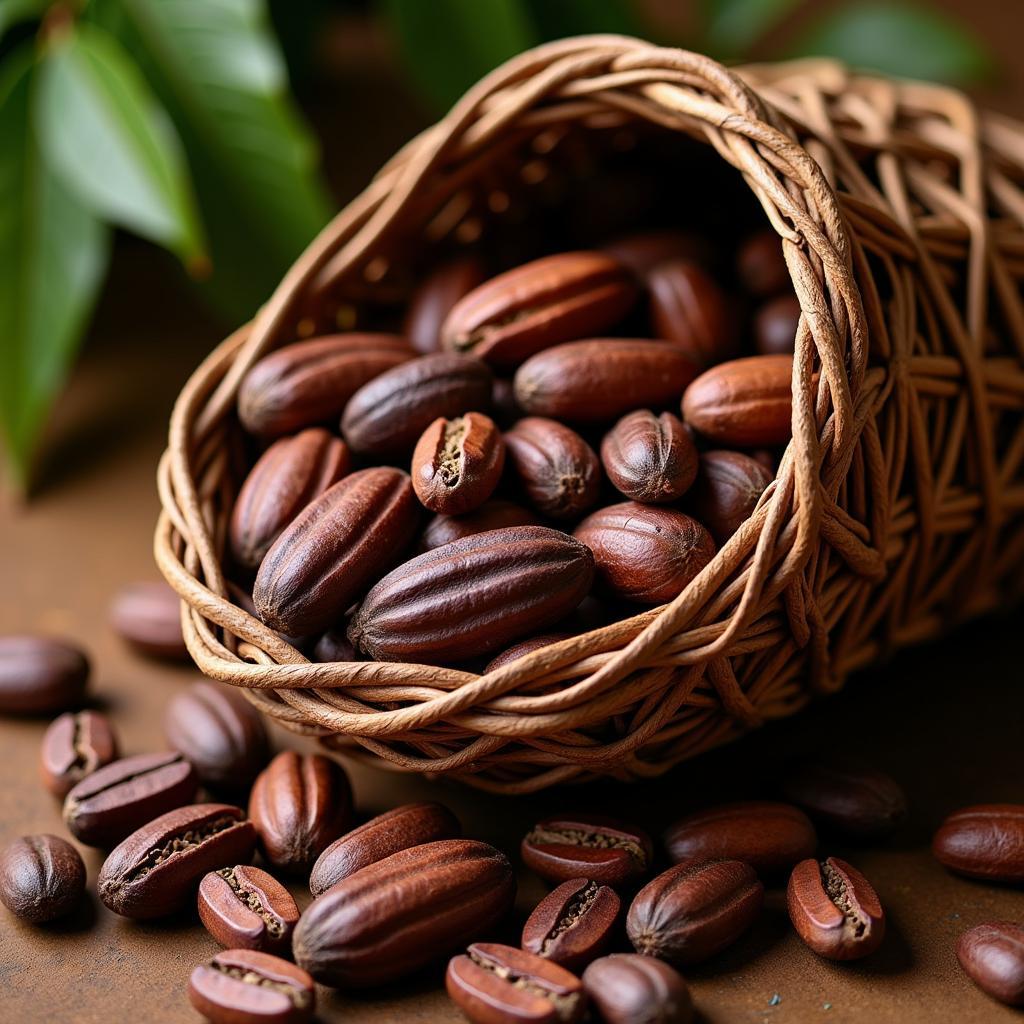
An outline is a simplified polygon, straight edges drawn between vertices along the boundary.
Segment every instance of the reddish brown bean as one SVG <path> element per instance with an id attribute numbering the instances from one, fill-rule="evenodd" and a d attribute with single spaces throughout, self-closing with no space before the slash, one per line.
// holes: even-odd
<path id="1" fill-rule="evenodd" d="M 441 350 L 441 326 L 456 303 L 485 280 L 484 268 L 477 256 L 469 255 L 453 259 L 440 265 L 425 278 L 416 290 L 410 302 L 404 325 L 404 332 L 413 347 L 421 354 L 427 354 Z"/>
<path id="2" fill-rule="evenodd" d="M 1010 1006 L 1024 1006 L 1024 925 L 1009 921 L 996 921 L 978 925 L 964 933 L 957 946 L 957 957 L 966 974 L 987 994 Z"/>
<path id="3" fill-rule="evenodd" d="M 323 851 L 313 868 L 309 882 L 311 894 L 318 896 L 340 881 L 367 866 L 408 848 L 447 839 L 454 839 L 461 835 L 461 826 L 453 814 L 445 807 L 437 803 L 417 803 L 401 806 L 376 817 L 336 840 Z"/>
<path id="4" fill-rule="evenodd" d="M 770 297 L 791 286 L 791 278 L 783 255 L 781 237 L 771 228 L 759 231 L 747 238 L 739 249 L 737 260 L 737 270 L 742 283 L 749 293 L 757 297 Z"/>
<path id="5" fill-rule="evenodd" d="M 484 671 L 489 672 L 509 664 L 539 649 L 568 638 L 572 634 L 564 633 L 547 633 L 519 642 L 495 657 L 487 664 Z"/>
<path id="6" fill-rule="evenodd" d="M 1024 804 L 987 804 L 964 808 L 948 816 L 934 837 L 932 847 L 935 857 L 947 868 L 960 874 L 985 880 L 1019 884 L 1024 882 Z"/>
<path id="7" fill-rule="evenodd" d="M 439 418 L 428 427 L 417 443 L 412 460 L 412 483 L 417 496 L 424 506 L 435 513 L 457 515 L 474 510 L 490 497 L 500 480 L 505 460 L 505 443 L 494 421 L 482 413 L 469 412 L 451 419 Z"/>
<path id="8" fill-rule="evenodd" d="M 787 443 L 791 436 L 793 356 L 785 355 L 761 355 L 729 361 L 711 368 L 691 382 L 683 395 L 682 406 L 684 420 L 700 434 L 715 444 L 744 447 L 767 447 Z"/>
<path id="9" fill-rule="evenodd" d="M 598 578 L 602 586 L 617 597 L 644 604 L 659 604 L 671 601 L 705 568 L 715 555 L 716 547 L 710 534 L 694 519 L 673 509 L 625 502 L 601 509 L 587 517 L 574 531 L 574 536 L 593 551 Z"/>
<path id="10" fill-rule="evenodd" d="M 717 283 L 703 268 L 693 261 L 676 260 L 658 266 L 646 277 L 650 295 L 652 320 L 657 336 L 670 341 L 681 348 L 697 367 L 704 368 L 734 357 L 738 350 L 738 337 L 735 321 L 724 293 Z"/>
<path id="11" fill-rule="evenodd" d="M 285 872 L 306 872 L 326 848 L 349 827 L 352 815 L 351 787 L 345 771 L 337 762 L 321 755 L 286 751 L 277 755 L 255 780 L 249 802 L 249 816 L 256 829 L 261 850 L 268 863 Z"/>
<path id="12" fill-rule="evenodd" d="M 759 872 L 769 874 L 788 870 L 801 861 L 813 856 L 817 843 L 815 831 L 808 817 L 797 808 L 787 804 L 767 801 L 752 801 L 719 805 L 684 817 L 669 828 L 665 835 L 665 843 L 671 858 L 676 864 L 691 865 L 711 860 L 725 858 L 744 861 Z"/>
<path id="13" fill-rule="evenodd" d="M 446 987 L 449 995 L 473 1024 L 576 1024 L 586 1011 L 586 995 L 578 978 L 555 963 L 526 951 L 494 943 L 477 943 L 470 946 L 465 955 L 454 957 L 449 963 L 446 975 Z"/>
<path id="14" fill-rule="evenodd" d="M 230 524 L 230 540 L 232 553 L 237 563 L 244 568 L 256 569 L 275 540 L 307 505 L 350 471 L 351 459 L 345 443 L 321 428 L 309 428 L 296 435 L 279 439 L 260 457 L 242 485 L 235 503 Z"/>
<path id="15" fill-rule="evenodd" d="M 675 501 L 690 488 L 696 477 L 698 466 L 698 453 L 691 435 L 679 418 L 667 412 L 656 415 L 648 410 L 637 410 L 621 418 L 601 442 L 601 460 L 609 480 L 626 497 L 645 504 L 661 504 Z"/>
<path id="16" fill-rule="evenodd" d="M 767 355 L 794 354 L 797 329 L 801 313 L 799 301 L 795 295 L 782 295 L 768 302 L 757 311 L 754 321 L 754 335 L 755 347 L 759 354 Z"/>
<path id="17" fill-rule="evenodd" d="M 216 941 L 226 948 L 240 948 L 287 954 L 290 949 L 291 935 L 299 918 L 297 905 L 288 890 L 269 874 L 261 869 L 245 865 L 236 865 L 208 873 L 201 881 L 198 894 L 198 912 L 203 924 Z"/>
<path id="18" fill-rule="evenodd" d="M 885 932 L 885 917 L 875 890 L 863 875 L 844 861 L 834 858 L 819 862 L 811 858 L 796 865 L 790 877 L 787 889 L 787 906 L 792 923 L 803 941 L 815 952 L 828 959 L 840 961 L 859 959 L 873 953 L 881 943 Z"/>
<path id="19" fill-rule="evenodd" d="M 523 949 L 553 961 L 576 973 L 604 952 L 611 940 L 620 910 L 620 899 L 611 888 L 585 878 L 568 880 L 552 891 L 532 912 L 523 929 L 521 943 Z"/>
<path id="20" fill-rule="evenodd" d="M 514 379 L 515 399 L 526 413 L 579 423 L 600 423 L 612 421 L 637 408 L 662 408 L 676 403 L 699 370 L 678 346 L 663 341 L 607 338 L 578 341 L 560 345 L 532 357 L 519 368 Z"/>
<path id="21" fill-rule="evenodd" d="M 307 1024 L 313 1017 L 316 994 L 313 980 L 306 971 L 287 961 L 266 953 L 244 949 L 223 951 L 193 970 L 189 983 L 189 998 L 193 1007 L 212 1024 Z"/>
<path id="22" fill-rule="evenodd" d="M 592 815 L 549 817 L 538 823 L 521 841 L 521 855 L 525 864 L 546 880 L 559 883 L 576 878 L 584 877 L 606 885 L 616 886 L 633 881 L 648 871 L 652 858 L 652 843 L 644 831 L 631 825 Z"/>
<path id="23" fill-rule="evenodd" d="M 260 566 L 252 596 L 261 618 L 273 628 L 290 634 L 306 635 L 320 632 L 337 623 L 369 584 L 397 561 L 414 536 L 420 513 L 408 474 L 394 468 L 378 467 L 358 471 L 339 481 L 304 509 L 275 542 Z"/>
<path id="24" fill-rule="evenodd" d="M 169 585 L 162 581 L 146 581 L 127 585 L 119 590 L 112 604 L 110 615 L 114 631 L 140 654 L 148 657 L 180 661 L 190 660 L 181 627 L 181 599 Z"/>
<path id="25" fill-rule="evenodd" d="M 241 382 L 238 398 L 239 417 L 246 430 L 259 437 L 270 438 L 289 434 L 308 426 L 321 425 L 337 420 L 351 396 L 361 387 L 380 374 L 415 357 L 415 352 L 403 338 L 394 335 L 353 333 L 320 337 L 289 345 L 264 357 L 251 368 Z"/>
<path id="26" fill-rule="evenodd" d="M 580 251 L 545 257 L 503 273 L 473 290 L 455 305 L 442 327 L 442 345 L 454 352 L 469 352 L 499 368 L 512 369 L 536 353 L 555 344 L 606 330 L 623 317 L 635 300 L 636 289 L 627 270 L 606 254 Z"/>
<path id="27" fill-rule="evenodd" d="M 690 865 L 677 865 L 658 876 L 637 893 L 627 915 L 627 934 L 637 952 L 681 965 L 703 961 L 732 944 L 752 923 L 760 913 L 764 896 L 763 886 L 750 865 L 736 860 L 719 860 Z"/>
<path id="28" fill-rule="evenodd" d="M 752 514 L 763 492 L 771 482 L 773 474 L 752 457 L 737 452 L 713 450 L 701 453 L 695 482 L 687 497 L 687 507 L 700 522 L 706 526 L 719 545 L 723 545 Z"/>
<path id="29" fill-rule="evenodd" d="M 109 721 L 101 712 L 88 711 L 68 712 L 54 719 L 44 734 L 40 754 L 40 773 L 45 787 L 54 795 L 63 799 L 72 788 L 85 777 L 118 757 L 118 740 Z"/>
<path id="30" fill-rule="evenodd" d="M 600 463 L 592 448 L 574 431 L 555 420 L 539 417 L 527 417 L 518 421 L 505 436 L 509 461 L 520 485 L 535 508 L 545 516 L 558 520 L 573 519 L 592 507 L 599 497 L 601 476 Z"/>
<path id="31" fill-rule="evenodd" d="M 582 975 L 584 987 L 604 1024 L 690 1024 L 693 1019 L 693 1001 L 686 983 L 676 970 L 666 963 L 649 956 L 626 953 L 606 956 L 589 965 Z"/>

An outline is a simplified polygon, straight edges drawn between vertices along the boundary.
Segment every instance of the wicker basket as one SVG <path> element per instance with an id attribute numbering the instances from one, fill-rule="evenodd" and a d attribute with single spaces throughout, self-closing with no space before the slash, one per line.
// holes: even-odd
<path id="1" fill-rule="evenodd" d="M 160 568 L 181 597 L 188 649 L 205 675 L 244 688 L 255 704 L 284 725 L 400 769 L 457 776 L 492 791 L 525 792 L 598 774 L 645 778 L 766 720 L 793 713 L 814 696 L 836 690 L 850 671 L 1019 597 L 1024 581 L 1024 128 L 1003 118 L 979 115 L 962 95 L 944 88 L 856 75 L 829 61 L 726 69 L 703 56 L 604 35 L 560 41 L 514 58 L 472 89 L 443 120 L 407 145 L 309 247 L 252 324 L 226 339 L 196 371 L 177 401 L 158 478 L 163 507 L 154 543 Z M 237 476 L 232 471 L 235 394 L 243 373 L 266 351 L 315 328 L 322 315 L 356 316 L 364 306 L 406 294 L 421 255 L 495 231 L 504 210 L 530 196 L 531 162 L 557 164 L 561 145 L 600 161 L 623 133 L 710 145 L 709 162 L 755 197 L 779 236 L 802 309 L 793 380 L 793 438 L 757 511 L 672 604 L 558 643 L 483 676 L 445 668 L 379 663 L 314 664 L 232 601 L 220 563 Z M 707 183 L 685 196 L 686 202 L 715 203 L 714 184 Z"/>

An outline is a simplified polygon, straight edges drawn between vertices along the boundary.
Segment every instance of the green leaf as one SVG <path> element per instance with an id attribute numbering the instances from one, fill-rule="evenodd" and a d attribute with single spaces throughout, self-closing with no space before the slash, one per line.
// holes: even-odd
<path id="1" fill-rule="evenodd" d="M 52 0 L 0 0 L 0 37 L 4 34 L 8 28 L 22 21 L 29 20 L 40 17 L 49 5 Z"/>
<path id="2" fill-rule="evenodd" d="M 743 56 L 755 42 L 779 23 L 790 13 L 801 4 L 803 0 L 706 0 L 706 24 L 703 47 L 712 55 L 723 59 Z"/>
<path id="3" fill-rule="evenodd" d="M 98 215 L 169 248 L 189 263 L 203 258 L 201 233 L 182 148 L 174 128 L 131 58 L 114 38 L 95 25 L 81 24 L 50 41 L 41 66 L 38 103 L 40 141 L 49 161 L 69 188 Z"/>
<path id="4" fill-rule="evenodd" d="M 0 421 L 17 485 L 26 490 L 32 454 L 47 412 L 64 379 L 102 281 L 109 254 L 109 231 L 62 183 L 47 164 L 34 133 L 33 93 L 37 84 L 30 44 L 11 59 L 0 82 L 0 263 Z"/>
<path id="5" fill-rule="evenodd" d="M 396 33 L 412 79 L 429 102 L 441 110 L 447 109 L 477 80 L 503 62 L 540 41 L 522 0 L 385 0 L 384 7 Z"/>
<path id="6" fill-rule="evenodd" d="M 645 34 L 643 22 L 637 15 L 630 0 L 528 0 L 529 17 L 544 40 L 551 40 L 584 34 L 605 33 L 638 36 Z"/>
<path id="7" fill-rule="evenodd" d="M 910 78 L 962 83 L 979 80 L 993 71 L 993 59 L 983 42 L 964 25 L 937 12 L 912 6 L 882 4 L 858 5 L 844 8 L 826 17 L 812 27 L 796 48 L 794 56 L 819 55 L 840 58 L 855 67 L 875 70 Z"/>
<path id="8" fill-rule="evenodd" d="M 208 290 L 218 306 L 235 320 L 246 318 L 266 299 L 293 260 L 328 219 L 332 207 L 317 173 L 318 156 L 316 146 L 289 99 L 284 64 L 269 28 L 262 0 L 119 0 L 115 8 L 124 15 L 124 40 L 145 67 L 151 81 L 172 116 L 185 145 L 197 190 L 213 268 Z"/>

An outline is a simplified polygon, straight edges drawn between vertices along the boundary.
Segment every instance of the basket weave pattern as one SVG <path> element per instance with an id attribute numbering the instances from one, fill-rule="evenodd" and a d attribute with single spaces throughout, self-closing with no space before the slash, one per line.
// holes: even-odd
<path id="1" fill-rule="evenodd" d="M 1020 596 L 1024 574 L 1024 129 L 1005 119 L 979 115 L 963 96 L 944 88 L 853 75 L 829 61 L 727 69 L 702 56 L 617 37 L 589 37 L 548 45 L 518 57 L 473 88 L 446 118 L 407 145 L 307 250 L 251 325 L 229 338 L 198 368 L 178 399 L 158 477 L 163 510 L 155 536 L 156 561 L 182 599 L 186 642 L 204 674 L 245 688 L 252 702 L 284 724 L 406 770 L 455 773 L 475 785 L 519 793 L 594 774 L 643 778 L 840 686 L 849 671 Z M 755 513 L 672 604 L 551 646 L 484 676 L 446 668 L 377 663 L 314 664 L 231 601 L 220 563 L 233 494 L 227 438 L 239 379 L 262 354 L 293 339 L 297 312 L 314 295 L 366 286 L 367 270 L 396 235 L 413 240 L 438 227 L 512 142 L 535 139 L 563 126 L 646 123 L 703 140 L 741 174 L 779 235 L 802 311 L 793 374 L 793 438 Z"/>

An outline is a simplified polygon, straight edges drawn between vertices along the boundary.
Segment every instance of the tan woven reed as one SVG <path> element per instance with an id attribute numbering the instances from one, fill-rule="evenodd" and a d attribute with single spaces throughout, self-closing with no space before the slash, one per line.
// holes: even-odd
<path id="1" fill-rule="evenodd" d="M 851 74 L 836 63 L 816 61 L 728 70 L 703 56 L 618 37 L 589 37 L 553 43 L 515 58 L 472 89 L 446 118 L 407 145 L 309 247 L 253 323 L 226 340 L 196 371 L 177 401 L 158 478 L 163 508 L 155 539 L 157 563 L 181 597 L 188 648 L 205 675 L 242 687 L 257 706 L 286 725 L 406 770 L 452 773 L 494 791 L 523 792 L 599 773 L 641 779 L 840 686 L 848 672 L 1020 596 L 1024 574 L 1024 128 L 1006 119 L 977 113 L 965 96 L 945 88 Z M 393 255 L 465 223 L 475 188 L 494 179 L 507 147 L 562 128 L 641 123 L 701 139 L 741 173 L 779 235 L 802 309 L 793 380 L 793 439 L 757 511 L 673 604 L 547 648 L 483 677 L 445 668 L 380 663 L 314 664 L 227 598 L 220 562 L 232 496 L 227 439 L 239 378 L 267 350 L 294 339 L 295 312 L 315 294 L 363 294 Z"/>

